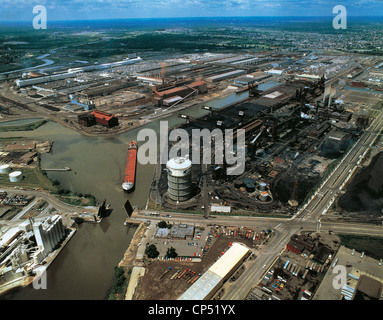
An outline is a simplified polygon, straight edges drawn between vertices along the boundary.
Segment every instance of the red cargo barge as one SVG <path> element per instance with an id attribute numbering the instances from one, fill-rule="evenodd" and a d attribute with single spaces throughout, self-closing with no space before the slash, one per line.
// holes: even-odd
<path id="1" fill-rule="evenodd" d="M 137 145 L 135 141 L 131 141 L 129 144 L 127 156 L 123 183 L 122 182 L 122 187 L 125 191 L 129 192 L 134 190 L 135 184 L 136 167 L 137 155 Z"/>

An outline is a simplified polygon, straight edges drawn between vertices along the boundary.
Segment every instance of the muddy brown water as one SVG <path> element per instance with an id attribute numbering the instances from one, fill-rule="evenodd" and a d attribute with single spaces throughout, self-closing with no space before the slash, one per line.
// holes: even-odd
<path id="1" fill-rule="evenodd" d="M 136 139 L 139 128 L 117 136 L 110 136 L 88 137 L 53 122 L 49 122 L 33 131 L 1 132 L 0 137 L 28 137 L 54 141 L 52 152 L 42 156 L 41 163 L 42 167 L 60 168 L 68 166 L 72 170 L 67 172 L 48 172 L 49 177 L 59 180 L 63 188 L 79 193 L 94 195 L 99 203 L 106 199 L 113 210 L 110 216 L 106 218 L 99 224 L 82 224 L 74 236 L 47 270 L 47 289 L 35 290 L 32 286 L 14 289 L 1 297 L 1 299 L 20 300 L 48 299 L 59 300 L 101 300 L 107 298 L 108 292 L 113 282 L 114 267 L 120 262 L 137 228 L 123 225 L 126 215 L 122 207 L 127 198 L 135 206 L 144 208 L 146 204 L 155 166 L 149 164 L 143 165 L 137 164 L 137 178 L 135 192 L 128 194 L 124 193 L 121 187 L 128 143 Z M 238 95 L 234 95 L 207 103 L 213 107 L 221 107 L 247 97 L 247 92 Z M 199 105 L 181 113 L 192 115 L 196 117 L 201 116 L 206 113 Z M 170 127 L 182 122 L 177 113 L 162 120 L 167 120 Z M 157 121 L 144 126 L 159 132 L 159 123 Z"/>

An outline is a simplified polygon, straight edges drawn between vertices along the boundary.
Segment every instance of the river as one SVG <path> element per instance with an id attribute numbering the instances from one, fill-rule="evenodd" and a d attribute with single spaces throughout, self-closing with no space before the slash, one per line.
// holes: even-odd
<path id="1" fill-rule="evenodd" d="M 143 127 L 115 136 L 88 137 L 56 123 L 49 122 L 33 131 L 1 132 L 0 137 L 28 137 L 54 141 L 52 153 L 42 155 L 41 163 L 42 167 L 69 167 L 73 170 L 66 172 L 48 172 L 49 177 L 60 180 L 62 187 L 78 193 L 91 193 L 100 203 L 105 199 L 114 211 L 99 224 L 82 224 L 74 236 L 52 264 L 47 271 L 47 289 L 34 290 L 32 286 L 25 288 L 18 288 L 6 294 L 2 299 L 25 300 L 41 299 L 66 300 L 100 300 L 105 299 L 113 281 L 114 267 L 120 262 L 134 234 L 136 228 L 123 225 L 126 215 L 122 207 L 127 198 L 135 206 L 142 208 L 146 205 L 155 166 L 137 164 L 137 178 L 135 191 L 130 194 L 124 193 L 121 187 L 128 143 L 132 140 L 136 140 L 138 131 Z M 205 103 L 211 107 L 218 108 L 246 98 L 248 93 L 236 94 Z M 181 112 L 196 117 L 204 115 L 207 111 L 201 109 L 202 105 L 197 105 Z M 178 113 L 161 120 L 169 122 L 169 128 L 185 120 L 179 118 Z M 157 121 L 143 126 L 159 132 L 159 123 Z"/>

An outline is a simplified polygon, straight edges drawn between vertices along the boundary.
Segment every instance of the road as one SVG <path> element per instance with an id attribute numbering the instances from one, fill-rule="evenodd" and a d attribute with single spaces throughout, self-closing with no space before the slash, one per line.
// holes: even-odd
<path id="1" fill-rule="evenodd" d="M 170 217 L 165 219 L 176 223 L 213 224 L 222 225 L 254 227 L 274 230 L 273 236 L 266 245 L 262 246 L 256 258 L 248 263 L 242 275 L 233 283 L 228 284 L 228 288 L 221 296 L 221 300 L 244 300 L 252 288 L 257 285 L 266 271 L 284 249 L 293 234 L 303 230 L 312 231 L 336 232 L 350 234 L 381 236 L 383 231 L 383 226 L 367 224 L 334 223 L 320 222 L 320 218 L 325 214 L 357 167 L 372 145 L 374 141 L 381 132 L 383 127 L 383 117 L 381 113 L 371 124 L 369 128 L 361 135 L 359 139 L 347 153 L 305 206 L 292 218 L 280 218 L 229 216 L 211 216 L 206 220 L 202 215 L 190 214 L 180 214 L 169 212 Z M 165 217 L 145 215 L 151 211 L 141 211 L 135 217 L 139 219 L 156 220 L 163 220 Z"/>
<path id="2" fill-rule="evenodd" d="M 54 195 L 44 192 L 40 191 L 26 190 L 13 189 L 1 188 L 0 192 L 7 192 L 7 194 L 13 194 L 17 193 L 26 195 L 35 198 L 14 217 L 11 220 L 7 221 L 4 220 L 0 221 L 0 224 L 9 226 L 16 225 L 20 224 L 20 217 L 21 217 L 41 199 L 46 201 L 59 212 L 66 213 L 82 213 L 86 207 L 80 206 L 73 206 L 65 203 L 56 198 Z M 37 217 L 36 220 L 39 220 L 40 218 L 44 218 L 45 215 L 43 213 Z"/>
<path id="3" fill-rule="evenodd" d="M 369 128 L 365 131 L 347 154 L 343 158 L 339 164 L 333 171 L 313 196 L 306 206 L 301 210 L 292 218 L 275 227 L 276 233 L 273 239 L 268 245 L 268 249 L 263 252 L 256 258 L 254 263 L 250 264 L 243 274 L 230 289 L 225 292 L 222 296 L 222 300 L 243 300 L 254 286 L 260 281 L 265 270 L 262 266 L 266 265 L 266 270 L 283 250 L 293 234 L 302 229 L 328 231 L 332 231 L 341 233 L 375 235 L 381 235 L 383 231 L 383 226 L 379 226 L 364 224 L 346 224 L 324 223 L 320 222 L 320 218 L 328 209 L 336 198 L 338 192 L 341 190 L 373 143 L 376 138 L 381 132 L 383 125 L 383 116 L 381 113 L 371 124 Z"/>

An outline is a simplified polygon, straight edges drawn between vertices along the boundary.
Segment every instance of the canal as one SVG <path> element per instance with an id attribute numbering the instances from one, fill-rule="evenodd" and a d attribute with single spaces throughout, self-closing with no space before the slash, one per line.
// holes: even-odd
<path id="1" fill-rule="evenodd" d="M 155 165 L 145 165 L 137 164 L 136 187 L 135 191 L 130 194 L 124 193 L 121 186 L 125 164 L 128 143 L 132 140 L 136 140 L 137 134 L 142 128 L 150 128 L 159 133 L 159 122 L 157 121 L 139 128 L 117 136 L 104 136 L 92 137 L 86 136 L 53 122 L 49 122 L 33 131 L 1 132 L 0 137 L 26 137 L 54 141 L 52 153 L 42 155 L 41 163 L 42 167 L 53 168 L 69 167 L 73 170 L 66 172 L 48 172 L 49 177 L 59 180 L 63 188 L 79 193 L 94 195 L 99 202 L 106 200 L 113 210 L 110 216 L 103 219 L 100 224 L 82 224 L 74 236 L 52 264 L 47 271 L 47 289 L 36 290 L 31 287 L 14 289 L 1 298 L 5 299 L 20 300 L 46 299 L 61 300 L 69 299 L 74 300 L 101 300 L 106 298 L 113 281 L 114 268 L 121 260 L 135 232 L 135 227 L 124 226 L 126 215 L 122 207 L 127 199 L 135 206 L 142 208 L 146 206 Z M 214 108 L 220 108 L 248 97 L 248 92 L 243 92 L 205 103 Z M 207 111 L 201 109 L 202 105 L 197 105 L 181 112 L 196 117 L 204 115 Z M 168 121 L 170 127 L 183 121 L 176 113 L 160 121 Z"/>

